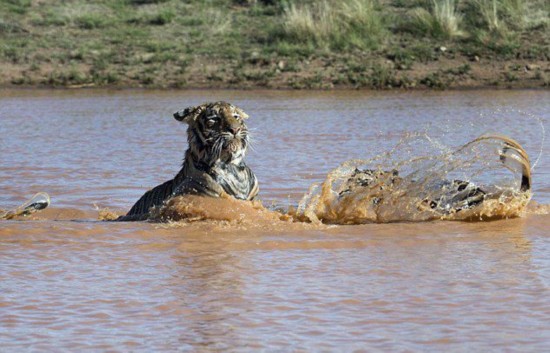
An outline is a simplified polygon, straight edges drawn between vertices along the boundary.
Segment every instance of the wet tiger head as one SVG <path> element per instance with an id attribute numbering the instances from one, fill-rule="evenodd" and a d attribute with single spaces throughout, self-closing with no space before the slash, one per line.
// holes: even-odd
<path id="1" fill-rule="evenodd" d="M 188 138 L 189 148 L 193 157 L 198 161 L 212 165 L 218 160 L 228 163 L 239 164 L 244 157 L 249 143 L 249 136 L 247 127 L 244 121 L 248 116 L 243 110 L 227 102 L 219 101 L 220 102 L 207 103 L 194 107 L 189 107 L 181 111 L 174 113 L 174 119 L 188 124 Z"/>

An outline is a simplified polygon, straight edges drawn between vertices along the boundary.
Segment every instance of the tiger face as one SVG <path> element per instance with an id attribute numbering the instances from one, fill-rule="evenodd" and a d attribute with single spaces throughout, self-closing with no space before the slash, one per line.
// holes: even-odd
<path id="1" fill-rule="evenodd" d="M 188 124 L 188 139 L 189 147 L 194 157 L 199 161 L 212 165 L 218 161 L 226 163 L 239 164 L 245 156 L 249 143 L 249 136 L 248 129 L 244 121 L 248 116 L 244 111 L 233 105 L 222 101 L 213 103 L 206 103 L 200 106 L 187 108 L 174 114 L 176 120 L 184 122 Z"/>

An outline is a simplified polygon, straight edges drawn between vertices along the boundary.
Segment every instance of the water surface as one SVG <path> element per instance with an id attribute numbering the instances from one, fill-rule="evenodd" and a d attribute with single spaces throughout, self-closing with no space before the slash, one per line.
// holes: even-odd
<path id="1" fill-rule="evenodd" d="M 260 181 L 260 196 L 265 206 L 295 206 L 313 182 L 321 182 L 329 171 L 350 158 L 367 159 L 392 148 L 409 131 L 425 132 L 444 146 L 458 146 L 484 133 L 510 134 L 528 150 L 533 163 L 534 203 L 550 204 L 550 164 L 548 139 L 542 141 L 542 127 L 548 126 L 550 94 L 546 91 L 391 92 L 371 93 L 356 91 L 315 92 L 271 91 L 18 91 L 0 90 L 0 209 L 15 206 L 38 191 L 48 191 L 53 203 L 42 220 L 0 222 L 0 345 L 4 351 L 168 351 L 187 350 L 210 351 L 373 351 L 440 350 L 463 351 L 544 351 L 550 344 L 550 261 L 549 216 L 544 208 L 530 208 L 523 218 L 477 223 L 451 222 L 402 223 L 343 226 L 225 224 L 217 222 L 172 225 L 97 222 L 98 208 L 108 207 L 123 213 L 149 188 L 172 177 L 179 170 L 186 145 L 185 126 L 170 117 L 175 110 L 212 100 L 228 100 L 249 112 L 254 148 L 246 159 Z"/>

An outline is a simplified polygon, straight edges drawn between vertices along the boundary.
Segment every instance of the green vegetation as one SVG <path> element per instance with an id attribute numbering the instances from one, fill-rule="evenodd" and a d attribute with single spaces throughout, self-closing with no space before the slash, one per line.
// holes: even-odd
<path id="1" fill-rule="evenodd" d="M 464 32 L 461 28 L 462 22 L 462 16 L 457 10 L 457 5 L 454 0 L 432 0 L 432 2 L 429 10 L 421 7 L 415 8 L 412 13 L 411 30 L 420 32 L 423 34 L 428 34 L 436 38 L 441 38 L 450 39 L 464 36 Z"/>
<path id="2" fill-rule="evenodd" d="M 0 73 L 3 85 L 89 86 L 208 87 L 288 87 L 297 88 L 366 87 L 379 89 L 424 87 L 438 88 L 500 84 L 504 86 L 548 86 L 550 52 L 548 38 L 550 3 L 546 0 L 199 0 L 192 1 L 174 0 L 2 0 L 0 4 Z"/>
<path id="3" fill-rule="evenodd" d="M 385 30 L 381 19 L 380 12 L 374 0 L 346 0 L 334 2 L 325 1 L 310 4 L 298 5 L 292 3 L 283 7 L 282 20 L 283 32 L 280 38 L 294 42 L 312 45 L 322 48 L 337 50 L 344 50 L 353 48 L 366 49 L 376 48 L 381 42 L 381 37 Z"/>

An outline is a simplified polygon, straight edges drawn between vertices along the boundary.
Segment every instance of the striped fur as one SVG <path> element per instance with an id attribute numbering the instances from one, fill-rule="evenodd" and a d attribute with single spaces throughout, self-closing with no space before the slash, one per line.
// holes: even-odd
<path id="1" fill-rule="evenodd" d="M 247 127 L 243 121 L 249 117 L 244 111 L 226 102 L 215 102 L 187 108 L 174 114 L 174 119 L 188 124 L 188 141 L 189 147 L 186 152 L 183 167 L 175 177 L 145 193 L 134 205 L 126 215 L 118 218 L 119 221 L 129 221 L 144 220 L 148 218 L 152 207 L 161 207 L 165 201 L 174 196 L 190 194 L 218 197 L 226 195 L 245 200 L 252 200 L 259 191 L 257 179 L 249 167 L 243 162 L 249 143 L 249 135 Z"/>
<path id="2" fill-rule="evenodd" d="M 448 180 L 442 179 L 431 185 L 430 198 L 422 200 L 422 206 L 443 214 L 447 214 L 474 207 L 484 202 L 489 196 L 487 192 L 471 182 L 459 180 Z M 484 135 L 464 145 L 453 153 L 458 154 L 471 145 L 486 140 L 498 141 L 502 147 L 499 151 L 500 161 L 507 168 L 513 171 L 521 170 L 521 179 L 519 187 L 519 192 L 526 193 L 531 191 L 531 171 L 529 158 L 527 153 L 519 143 L 514 140 L 502 135 Z M 389 189 L 402 181 L 397 170 L 388 171 L 365 169 L 356 169 L 339 189 L 338 193 L 341 198 L 360 190 L 378 190 Z M 381 201 L 377 196 L 372 201 L 375 205 Z"/>

